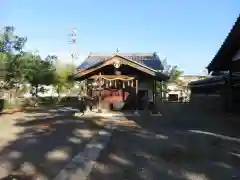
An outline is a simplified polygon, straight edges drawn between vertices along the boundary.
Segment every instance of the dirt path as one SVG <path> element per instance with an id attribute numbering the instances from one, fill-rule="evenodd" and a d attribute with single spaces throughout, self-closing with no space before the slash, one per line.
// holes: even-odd
<path id="1" fill-rule="evenodd" d="M 182 109 L 177 105 L 171 105 L 171 112 L 161 117 L 151 117 L 144 115 L 139 118 L 130 119 L 142 128 L 129 128 L 119 127 L 112 136 L 111 142 L 104 152 L 100 156 L 94 169 L 89 177 L 89 180 L 111 180 L 109 179 L 120 180 L 126 179 L 137 180 L 145 179 L 152 180 L 173 180 L 177 179 L 188 180 L 217 180 L 240 179 L 240 136 L 239 127 L 235 127 L 230 124 L 221 121 L 217 118 L 209 117 L 189 111 L 186 109 Z"/>
<path id="2" fill-rule="evenodd" d="M 23 127 L 19 127 L 15 126 L 14 125 L 18 118 L 19 119 L 24 118 L 26 115 L 26 113 L 20 112 L 16 112 L 18 113 L 2 115 L 0 117 L 0 150 L 6 146 L 8 142 L 13 140 L 17 139 L 17 134 L 23 131 L 24 131 L 24 129 Z"/>
<path id="3" fill-rule="evenodd" d="M 9 115 L 4 115 L 4 120 L 1 116 L 0 135 L 1 144 L 0 149 L 0 178 L 12 172 L 23 172 L 27 174 L 36 174 L 39 178 L 39 180 L 46 180 L 51 179 L 58 174 L 61 169 L 70 161 L 72 157 L 83 150 L 85 146 L 102 127 L 99 126 L 87 120 L 75 117 L 73 112 L 69 110 L 63 111 L 59 111 L 56 109 L 54 110 L 34 112 L 27 112 L 19 114 Z"/>

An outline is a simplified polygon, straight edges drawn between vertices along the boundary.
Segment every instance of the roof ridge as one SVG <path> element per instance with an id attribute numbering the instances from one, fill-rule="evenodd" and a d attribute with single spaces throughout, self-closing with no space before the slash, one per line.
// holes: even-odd
<path id="1" fill-rule="evenodd" d="M 152 56 L 154 55 L 154 51 L 153 53 L 128 53 L 114 52 L 110 53 L 112 52 L 105 52 L 107 53 L 101 52 L 91 52 L 90 51 L 89 56 L 112 56 L 116 55 L 123 56 Z"/>

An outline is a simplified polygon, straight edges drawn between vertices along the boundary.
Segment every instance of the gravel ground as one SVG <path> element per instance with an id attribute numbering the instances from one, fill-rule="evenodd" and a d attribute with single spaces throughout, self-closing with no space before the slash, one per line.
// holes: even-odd
<path id="1" fill-rule="evenodd" d="M 86 143 L 88 143 L 96 133 L 98 131 L 102 128 L 92 123 L 86 119 L 75 118 L 71 110 L 60 111 L 56 110 L 54 111 L 50 110 L 48 111 L 44 110 L 38 112 L 34 111 L 17 114 L 1 116 L 0 127 L 0 179 L 10 173 L 20 173 L 33 174 L 38 176 L 40 180 L 52 179 L 68 162 L 73 156 L 82 151 L 85 147 Z"/>
<path id="2" fill-rule="evenodd" d="M 162 117 L 151 117 L 144 115 L 138 118 L 128 120 L 136 123 L 136 126 L 126 127 L 122 126 L 116 129 L 107 148 L 101 154 L 92 172 L 87 180 L 127 180 L 125 179 L 138 180 L 144 179 L 151 180 L 173 180 L 177 179 L 186 180 L 221 180 L 240 179 L 240 138 L 239 126 L 233 125 L 232 121 L 228 121 L 227 117 L 216 118 L 195 113 L 188 108 L 183 108 L 178 104 L 172 104 Z"/>

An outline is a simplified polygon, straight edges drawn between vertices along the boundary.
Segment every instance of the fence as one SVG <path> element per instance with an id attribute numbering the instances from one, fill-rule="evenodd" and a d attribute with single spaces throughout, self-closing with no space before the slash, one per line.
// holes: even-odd
<path id="1" fill-rule="evenodd" d="M 190 97 L 190 101 L 188 102 L 170 102 L 166 100 L 162 100 L 158 95 L 156 98 L 156 104 L 157 108 L 163 115 L 168 116 L 172 118 L 179 118 L 184 116 L 184 114 L 186 115 L 201 114 L 202 116 L 207 115 L 215 116 L 216 115 L 222 114 L 224 111 L 223 105 L 223 101 L 220 95 L 215 95 L 195 94 L 191 94 Z"/>

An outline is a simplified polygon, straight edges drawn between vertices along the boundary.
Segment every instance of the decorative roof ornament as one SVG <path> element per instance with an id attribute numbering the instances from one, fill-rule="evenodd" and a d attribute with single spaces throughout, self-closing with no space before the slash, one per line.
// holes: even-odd
<path id="1" fill-rule="evenodd" d="M 119 49 L 117 47 L 115 54 L 115 55 L 119 55 Z"/>
<path id="2" fill-rule="evenodd" d="M 114 66 L 116 69 L 120 68 L 121 64 L 119 60 L 116 60 L 113 65 L 114 65 Z M 116 54 L 117 56 L 119 53 L 119 49 L 117 47 Z"/>
<path id="3" fill-rule="evenodd" d="M 121 64 L 119 60 L 117 60 L 114 62 L 114 66 L 116 69 L 120 68 Z"/>

